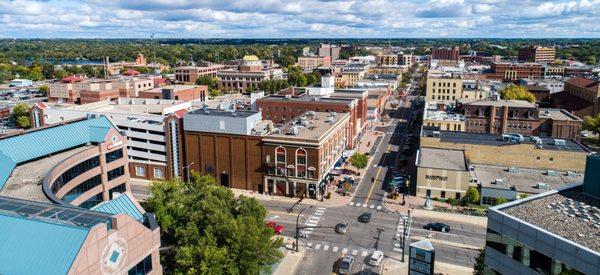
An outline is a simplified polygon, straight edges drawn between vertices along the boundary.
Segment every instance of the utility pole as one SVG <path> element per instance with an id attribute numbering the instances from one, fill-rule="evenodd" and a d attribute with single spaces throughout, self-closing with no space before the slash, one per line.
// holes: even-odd
<path id="1" fill-rule="evenodd" d="M 296 252 L 299 252 L 299 229 L 300 231 L 299 222 L 299 218 L 303 211 L 307 209 L 312 207 L 311 205 L 310 207 L 302 209 L 298 214 L 297 217 L 296 222 L 296 226 L 295 243 L 295 248 Z"/>
<path id="2" fill-rule="evenodd" d="M 191 162 L 191 163 L 187 165 L 184 167 L 186 170 L 186 178 L 187 182 L 190 182 L 190 168 L 194 163 L 195 162 Z"/>

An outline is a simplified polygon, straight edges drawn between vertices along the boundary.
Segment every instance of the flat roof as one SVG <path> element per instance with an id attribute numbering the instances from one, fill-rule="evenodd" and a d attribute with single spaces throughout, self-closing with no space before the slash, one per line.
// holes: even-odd
<path id="1" fill-rule="evenodd" d="M 198 109 L 188 113 L 188 114 L 193 115 L 211 116 L 224 117 L 238 117 L 245 118 L 249 117 L 258 113 L 257 111 L 248 111 L 242 110 L 230 111 L 218 109 Z"/>
<path id="2" fill-rule="evenodd" d="M 180 107 L 183 109 L 192 105 L 188 102 L 178 100 L 156 99 L 132 98 L 119 97 L 116 101 L 111 101 L 105 100 L 81 105 L 71 104 L 61 104 L 63 105 L 53 104 L 49 105 L 54 109 L 61 110 L 88 111 L 107 113 L 134 114 L 150 114 L 148 115 L 164 114 L 166 109 L 176 107 Z"/>
<path id="3" fill-rule="evenodd" d="M 301 116 L 285 124 L 277 129 L 280 131 L 274 131 L 267 136 L 288 139 L 298 139 L 319 140 L 329 132 L 329 130 L 349 116 L 349 114 L 345 113 L 323 112 L 306 112 Z M 306 118 L 307 125 L 302 125 L 300 122 L 302 117 Z M 293 128 L 296 129 L 295 134 Z"/>
<path id="4" fill-rule="evenodd" d="M 509 146 L 513 144 L 502 140 L 502 134 L 471 133 L 467 132 L 443 131 L 440 131 L 438 127 L 423 127 L 422 136 L 427 137 L 434 137 L 439 133 L 440 141 L 452 143 L 471 144 L 494 146 Z M 542 149 L 538 150 L 554 150 L 588 153 L 591 152 L 582 145 L 571 140 L 565 140 L 565 146 L 560 146 L 554 145 L 554 138 L 543 137 L 539 137 L 542 141 Z M 535 143 L 528 137 L 524 137 L 524 141 L 520 144 L 530 144 L 534 147 Z"/>
<path id="5" fill-rule="evenodd" d="M 264 101 L 293 101 L 314 102 L 318 102 L 337 103 L 351 105 L 354 99 L 345 98 L 331 97 L 321 97 L 311 96 L 305 93 L 297 96 L 286 97 L 286 95 L 269 95 L 264 97 L 259 100 Z"/>
<path id="6" fill-rule="evenodd" d="M 506 190 L 513 189 L 518 192 L 536 194 L 559 188 L 576 183 L 583 182 L 583 175 L 580 173 L 568 173 L 564 171 L 554 171 L 556 175 L 548 175 L 548 170 L 520 168 L 517 166 L 513 172 L 509 172 L 508 167 L 489 165 L 471 165 L 473 168 L 471 172 L 473 178 L 477 179 L 483 188 L 504 189 Z M 548 189 L 541 189 L 536 187 L 539 182 L 548 185 Z M 502 179 L 504 183 L 500 184 L 495 183 L 496 179 Z"/>
<path id="7" fill-rule="evenodd" d="M 27 200 L 31 200 L 43 202 L 51 202 L 46 196 L 43 191 L 42 186 L 43 181 L 49 171 L 68 158 L 94 146 L 87 146 L 83 146 L 74 148 L 46 157 L 42 157 L 38 159 L 18 165 L 16 167 L 0 191 L 0 196 L 8 196 Z"/>
<path id="8" fill-rule="evenodd" d="M 535 104 L 522 100 L 500 100 L 478 99 L 461 99 L 460 101 L 461 103 L 476 106 L 491 106 L 500 107 L 504 106 L 515 107 L 525 107 L 536 108 Z"/>
<path id="9" fill-rule="evenodd" d="M 445 169 L 452 170 L 467 171 L 466 162 L 463 150 L 442 149 L 436 148 L 430 148 L 424 147 L 420 149 L 418 164 L 419 167 L 428 168 Z"/>
<path id="10" fill-rule="evenodd" d="M 523 221 L 538 227 L 588 248 L 597 252 L 600 252 L 600 199 L 583 193 L 583 184 L 556 192 L 549 192 L 533 197 L 521 200 L 503 207 L 498 207 L 498 210 Z"/>
<path id="11" fill-rule="evenodd" d="M 540 108 L 539 111 L 539 116 L 542 117 L 548 117 L 554 120 L 563 121 L 583 121 L 580 118 L 572 114 L 567 111 L 562 109 L 544 108 Z"/>

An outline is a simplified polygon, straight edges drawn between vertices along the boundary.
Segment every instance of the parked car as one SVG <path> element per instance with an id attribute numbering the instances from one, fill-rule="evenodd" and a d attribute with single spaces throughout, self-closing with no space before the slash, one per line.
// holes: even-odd
<path id="1" fill-rule="evenodd" d="M 275 234 L 278 235 L 282 233 L 284 231 L 285 227 L 282 225 L 277 224 L 275 221 L 267 221 L 266 226 L 269 227 L 273 228 Z"/>
<path id="2" fill-rule="evenodd" d="M 350 274 L 352 266 L 353 266 L 355 260 L 354 256 L 350 255 L 346 255 L 341 259 L 341 263 L 339 264 L 338 271 L 339 274 Z"/>
<path id="3" fill-rule="evenodd" d="M 358 218 L 358 221 L 362 223 L 369 223 L 371 218 L 372 214 L 367 212 L 362 213 Z"/>
<path id="4" fill-rule="evenodd" d="M 449 232 L 450 230 L 450 226 L 446 224 L 442 223 L 428 223 L 428 224 L 424 226 L 424 229 L 436 231 L 445 232 Z"/>
<path id="5" fill-rule="evenodd" d="M 382 251 L 375 250 L 369 259 L 368 263 L 372 266 L 379 266 L 384 257 L 384 255 Z"/>
<path id="6" fill-rule="evenodd" d="M 346 234 L 347 232 L 348 227 L 348 223 L 347 222 L 345 223 L 338 223 L 335 227 L 335 232 L 339 234 Z"/>

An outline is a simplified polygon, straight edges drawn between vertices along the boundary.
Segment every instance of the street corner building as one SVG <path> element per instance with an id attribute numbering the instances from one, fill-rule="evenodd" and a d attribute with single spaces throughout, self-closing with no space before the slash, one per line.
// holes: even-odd
<path id="1" fill-rule="evenodd" d="M 160 232 L 153 215 L 145 212 L 130 194 L 126 140 L 112 123 L 104 116 L 95 116 L 42 127 L 2 137 L 0 141 L 0 229 L 0 274 L 82 274 L 99 273 L 162 274 L 162 269 L 159 260 Z"/>
<path id="2" fill-rule="evenodd" d="M 597 169 L 600 167 L 600 157 L 596 155 L 589 155 L 587 160 L 583 184 L 579 183 L 494 207 L 489 208 L 485 253 L 485 274 L 600 274 L 600 175 Z"/>

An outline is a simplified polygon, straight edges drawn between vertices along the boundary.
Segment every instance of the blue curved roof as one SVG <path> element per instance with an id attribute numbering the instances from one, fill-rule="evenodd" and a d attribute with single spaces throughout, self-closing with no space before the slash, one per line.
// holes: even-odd
<path id="1" fill-rule="evenodd" d="M 119 196 L 109 201 L 103 202 L 90 209 L 96 211 L 112 214 L 117 214 L 121 213 L 126 214 L 138 221 L 143 222 L 144 218 L 143 213 L 136 205 L 131 198 L 127 193 L 124 193 Z"/>
<path id="2" fill-rule="evenodd" d="M 98 117 L 84 120 L 62 125 L 25 133 L 16 136 L 0 139 L 0 191 L 12 172 L 16 165 L 61 151 L 89 143 L 96 143 L 104 141 L 108 132 L 114 125 L 103 115 Z"/>

